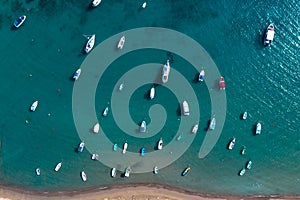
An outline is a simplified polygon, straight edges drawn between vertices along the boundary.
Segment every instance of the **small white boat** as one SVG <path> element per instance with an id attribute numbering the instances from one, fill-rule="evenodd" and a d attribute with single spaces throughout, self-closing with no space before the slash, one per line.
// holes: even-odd
<path id="1" fill-rule="evenodd" d="M 235 144 L 236 138 L 233 138 L 230 142 L 228 146 L 228 149 L 231 150 L 233 149 Z"/>
<path id="2" fill-rule="evenodd" d="M 145 1 L 142 5 L 142 8 L 146 8 L 147 4 Z"/>
<path id="3" fill-rule="evenodd" d="M 87 177 L 85 172 L 83 171 L 81 171 L 81 177 L 84 182 L 87 180 Z"/>
<path id="4" fill-rule="evenodd" d="M 197 133 L 199 125 L 198 122 L 193 126 L 191 133 L 192 132 L 193 134 Z"/>
<path id="5" fill-rule="evenodd" d="M 94 34 L 90 37 L 89 37 L 87 42 L 86 45 L 85 49 L 84 49 L 86 53 L 89 53 L 92 49 L 94 47 L 95 41 L 95 34 Z"/>
<path id="6" fill-rule="evenodd" d="M 120 39 L 117 47 L 120 49 L 122 49 L 124 45 L 125 41 L 125 36 L 122 36 L 121 39 Z"/>
<path id="7" fill-rule="evenodd" d="M 257 135 L 261 134 L 261 128 L 262 130 L 261 125 L 261 124 L 259 121 L 256 126 L 256 133 Z"/>
<path id="8" fill-rule="evenodd" d="M 112 168 L 111 171 L 111 177 L 116 177 L 117 170 L 115 169 L 117 168 Z"/>
<path id="9" fill-rule="evenodd" d="M 275 30 L 274 32 L 275 27 L 273 23 L 271 23 L 267 28 L 267 29 L 264 36 L 264 44 L 265 46 L 269 46 L 272 42 L 274 38 Z"/>
<path id="10" fill-rule="evenodd" d="M 244 168 L 240 170 L 239 175 L 242 176 L 245 174 L 246 170 L 245 168 Z"/>
<path id="11" fill-rule="evenodd" d="M 100 128 L 100 127 L 99 123 L 96 123 L 93 128 L 93 132 L 96 133 L 98 133 Z"/>
<path id="12" fill-rule="evenodd" d="M 55 167 L 55 169 L 54 169 L 56 172 L 59 171 L 62 165 L 62 162 L 59 162 Z"/>
<path id="13" fill-rule="evenodd" d="M 127 150 L 128 146 L 128 143 L 126 141 L 123 146 L 123 148 L 122 153 L 125 154 Z"/>
<path id="14" fill-rule="evenodd" d="M 95 153 L 93 153 L 91 159 L 94 160 L 98 160 L 99 159 L 99 155 Z"/>
<path id="15" fill-rule="evenodd" d="M 21 16 L 17 19 L 14 21 L 14 26 L 15 28 L 19 28 L 24 22 L 26 20 L 26 16 L 24 15 Z"/>
<path id="16" fill-rule="evenodd" d="M 36 168 L 36 170 L 35 171 L 37 176 L 40 176 L 40 172 L 41 174 L 40 169 L 41 168 Z"/>
<path id="17" fill-rule="evenodd" d="M 150 99 L 153 99 L 155 95 L 155 88 L 153 86 L 150 91 Z"/>
<path id="18" fill-rule="evenodd" d="M 163 148 L 163 141 L 161 137 L 157 144 L 157 149 L 160 150 Z"/>
<path id="19" fill-rule="evenodd" d="M 153 173 L 156 174 L 158 174 L 158 167 L 156 165 L 153 169 Z"/>
<path id="20" fill-rule="evenodd" d="M 241 151 L 241 154 L 244 155 L 246 154 L 246 147 L 244 145 Z"/>
<path id="21" fill-rule="evenodd" d="M 103 112 L 102 114 L 104 117 L 107 116 L 109 109 L 110 108 L 106 107 Z"/>
<path id="22" fill-rule="evenodd" d="M 145 131 L 146 133 L 146 122 L 144 121 L 143 120 L 140 126 L 140 132 L 144 133 Z"/>
<path id="23" fill-rule="evenodd" d="M 92 3 L 92 7 L 97 7 L 101 2 L 101 0 L 93 0 Z"/>
<path id="24" fill-rule="evenodd" d="M 182 105 L 183 107 L 183 115 L 185 116 L 189 116 L 190 112 L 189 114 L 189 106 L 187 102 L 188 101 L 183 101 Z"/>
<path id="25" fill-rule="evenodd" d="M 81 69 L 79 69 L 81 68 L 77 69 L 73 76 L 73 79 L 78 80 L 78 78 L 79 78 L 81 73 Z"/>
<path id="26" fill-rule="evenodd" d="M 127 167 L 125 171 L 125 172 L 124 176 L 127 177 L 129 177 L 131 171 L 130 167 Z"/>
<path id="27" fill-rule="evenodd" d="M 163 83 L 167 83 L 168 81 L 168 79 L 170 71 L 170 66 L 169 61 L 168 59 L 166 64 L 164 64 L 162 72 L 162 81 Z"/>
<path id="28" fill-rule="evenodd" d="M 78 152 L 83 152 L 85 145 L 84 141 L 82 141 L 79 145 L 77 149 Z"/>
<path id="29" fill-rule="evenodd" d="M 204 80 L 205 75 L 205 71 L 202 69 L 200 72 L 198 79 L 199 82 L 203 82 Z"/>
<path id="30" fill-rule="evenodd" d="M 244 112 L 242 118 L 243 120 L 247 119 L 248 113 L 246 112 Z"/>
<path id="31" fill-rule="evenodd" d="M 217 118 L 213 117 L 210 122 L 209 127 L 210 130 L 214 130 L 216 125 L 216 119 Z"/>
<path id="32" fill-rule="evenodd" d="M 122 91 L 124 87 L 124 83 L 121 83 L 119 86 L 119 91 Z"/>
<path id="33" fill-rule="evenodd" d="M 34 101 L 30 108 L 30 109 L 33 113 L 36 109 L 38 105 L 38 101 Z"/>
<path id="34" fill-rule="evenodd" d="M 247 169 L 251 169 L 252 167 L 252 161 L 251 160 L 247 162 L 246 167 Z"/>

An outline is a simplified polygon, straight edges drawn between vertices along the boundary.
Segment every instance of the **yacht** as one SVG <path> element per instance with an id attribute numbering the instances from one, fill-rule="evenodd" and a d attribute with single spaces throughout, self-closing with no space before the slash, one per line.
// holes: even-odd
<path id="1" fill-rule="evenodd" d="M 157 149 L 160 150 L 163 148 L 163 141 L 161 137 L 157 144 Z"/>
<path id="2" fill-rule="evenodd" d="M 146 151 L 144 147 L 140 149 L 142 150 L 139 152 L 141 152 L 141 156 L 145 156 Z"/>
<path id="3" fill-rule="evenodd" d="M 39 102 L 38 101 L 34 101 L 30 108 L 30 109 L 33 113 L 35 111 L 37 107 Z"/>
<path id="4" fill-rule="evenodd" d="M 79 145 L 77 149 L 78 152 L 83 152 L 85 144 L 83 141 L 79 144 Z"/>
<path id="5" fill-rule="evenodd" d="M 88 37 L 88 41 L 87 41 L 85 49 L 84 49 L 86 53 L 89 53 L 92 49 L 94 47 L 95 41 L 95 34 L 91 35 L 93 36 Z"/>
<path id="6" fill-rule="evenodd" d="M 243 120 L 247 119 L 248 113 L 246 112 L 244 112 L 242 118 Z"/>
<path id="7" fill-rule="evenodd" d="M 246 167 L 247 169 L 251 169 L 252 167 L 252 161 L 251 160 L 247 162 Z"/>
<path id="8" fill-rule="evenodd" d="M 236 138 L 233 138 L 230 142 L 228 146 L 228 149 L 231 150 L 233 149 L 235 144 Z"/>
<path id="9" fill-rule="evenodd" d="M 104 117 L 107 116 L 109 110 L 108 105 L 104 110 L 102 114 Z"/>
<path id="10" fill-rule="evenodd" d="M 155 88 L 153 86 L 150 91 L 150 99 L 153 99 L 155 95 Z"/>
<path id="11" fill-rule="evenodd" d="M 99 123 L 96 123 L 93 128 L 93 132 L 96 133 L 98 133 L 100 128 L 100 127 Z"/>
<path id="12" fill-rule="evenodd" d="M 55 169 L 54 169 L 56 172 L 59 171 L 62 165 L 62 162 L 59 162 L 55 167 Z"/>
<path id="13" fill-rule="evenodd" d="M 15 28 L 19 28 L 24 22 L 26 20 L 26 16 L 24 15 L 21 16 L 14 21 L 14 26 Z"/>
<path id="14" fill-rule="evenodd" d="M 99 159 L 99 155 L 95 153 L 93 153 L 91 159 L 94 160 L 98 160 Z"/>
<path id="15" fill-rule="evenodd" d="M 92 3 L 92 7 L 97 7 L 101 2 L 101 0 L 93 0 Z"/>
<path id="16" fill-rule="evenodd" d="M 156 174 L 158 174 L 158 167 L 156 165 L 153 169 L 153 173 Z"/>
<path id="17" fill-rule="evenodd" d="M 122 49 L 124 45 L 125 41 L 125 36 L 122 36 L 120 39 L 117 47 L 120 49 Z"/>
<path id="18" fill-rule="evenodd" d="M 273 23 L 271 23 L 267 28 L 266 32 L 265 30 L 264 41 L 264 46 L 269 46 L 272 42 L 274 38 L 275 31 L 274 30 L 275 28 Z"/>
<path id="19" fill-rule="evenodd" d="M 142 5 L 142 8 L 146 8 L 147 4 L 145 1 Z"/>
<path id="20" fill-rule="evenodd" d="M 116 142 L 113 146 L 113 150 L 116 151 L 117 151 L 118 147 L 117 143 Z"/>
<path id="21" fill-rule="evenodd" d="M 112 168 L 111 171 L 111 177 L 116 177 L 117 170 L 115 169 L 117 168 Z"/>
<path id="22" fill-rule="evenodd" d="M 209 127 L 210 130 L 214 130 L 216 125 L 216 119 L 217 118 L 213 117 L 210 122 Z"/>
<path id="23" fill-rule="evenodd" d="M 81 177 L 84 182 L 87 180 L 87 177 L 85 172 L 83 171 L 81 171 Z"/>
<path id="24" fill-rule="evenodd" d="M 192 168 L 188 167 L 187 168 L 186 167 L 182 173 L 182 176 L 186 176 L 190 171 L 191 169 Z"/>
<path id="25" fill-rule="evenodd" d="M 140 132 L 144 133 L 145 131 L 146 133 L 146 122 L 144 121 L 143 120 L 140 126 Z"/>
<path id="26" fill-rule="evenodd" d="M 81 68 L 77 69 L 73 76 L 74 81 L 75 80 L 79 80 L 78 79 L 81 73 L 81 69 L 79 69 Z"/>
<path id="27" fill-rule="evenodd" d="M 36 168 L 35 172 L 36 170 L 36 175 L 39 176 L 40 176 L 40 172 L 41 174 L 40 169 L 41 168 Z"/>
<path id="28" fill-rule="evenodd" d="M 123 146 L 123 148 L 122 153 L 125 154 L 127 150 L 128 146 L 128 143 L 126 141 Z"/>
<path id="29" fill-rule="evenodd" d="M 202 69 L 200 72 L 198 79 L 199 82 L 203 82 L 204 80 L 205 75 L 205 71 Z"/>
<path id="30" fill-rule="evenodd" d="M 244 168 L 240 170 L 239 175 L 242 176 L 245 174 L 246 170 L 245 168 Z"/>
<path id="31" fill-rule="evenodd" d="M 130 167 L 127 167 L 125 170 L 125 174 L 124 175 L 125 177 L 129 177 L 131 171 Z"/>
<path id="32" fill-rule="evenodd" d="M 170 71 L 170 66 L 169 61 L 168 59 L 166 64 L 164 64 L 162 72 L 162 81 L 163 83 L 167 83 L 168 81 L 168 79 Z"/>
<path id="33" fill-rule="evenodd" d="M 183 107 L 183 115 L 185 116 L 189 116 L 190 112 L 189 114 L 189 106 L 187 102 L 188 101 L 183 101 L 182 105 Z"/>
<path id="34" fill-rule="evenodd" d="M 197 133 L 199 125 L 198 122 L 193 126 L 191 133 L 192 132 L 193 134 Z"/>
<path id="35" fill-rule="evenodd" d="M 219 80 L 219 84 L 220 90 L 225 90 L 226 85 L 224 77 L 221 76 Z"/>
<path id="36" fill-rule="evenodd" d="M 246 154 L 246 147 L 244 145 L 241 151 L 241 154 L 244 155 Z"/>
<path id="37" fill-rule="evenodd" d="M 261 134 L 261 124 L 259 121 L 256 126 L 256 133 L 257 135 Z"/>
<path id="38" fill-rule="evenodd" d="M 119 91 L 122 91 L 124 87 L 124 83 L 121 83 L 119 86 Z"/>

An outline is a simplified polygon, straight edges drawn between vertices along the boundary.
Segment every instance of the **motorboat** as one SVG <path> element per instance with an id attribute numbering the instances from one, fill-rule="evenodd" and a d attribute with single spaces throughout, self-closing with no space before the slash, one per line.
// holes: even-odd
<path id="1" fill-rule="evenodd" d="M 96 133 L 98 133 L 100 128 L 100 127 L 99 123 L 96 123 L 93 128 L 93 132 Z"/>
<path id="2" fill-rule="evenodd" d="M 122 91 L 124 87 L 124 83 L 121 83 L 119 86 L 119 91 Z"/>
<path id="3" fill-rule="evenodd" d="M 182 173 L 182 176 L 186 176 L 190 171 L 191 169 L 192 168 L 188 167 L 184 169 Z"/>
<path id="4" fill-rule="evenodd" d="M 247 162 L 246 167 L 247 169 L 251 169 L 252 167 L 252 161 L 251 160 Z"/>
<path id="5" fill-rule="evenodd" d="M 248 113 L 246 112 L 244 112 L 242 118 L 243 120 L 247 119 Z"/>
<path id="6" fill-rule="evenodd" d="M 210 122 L 209 127 L 210 130 L 214 130 L 216 125 L 216 119 L 217 118 L 213 117 Z"/>
<path id="7" fill-rule="evenodd" d="M 244 145 L 241 151 L 241 154 L 244 155 L 246 154 L 246 147 Z"/>
<path id="8" fill-rule="evenodd" d="M 239 176 L 243 176 L 245 174 L 246 170 L 245 168 L 244 168 L 240 170 L 239 175 Z"/>
<path id="9" fill-rule="evenodd" d="M 40 168 L 36 168 L 36 170 L 35 171 L 37 176 L 40 176 L 41 173 Z"/>
<path id="10" fill-rule="evenodd" d="M 122 153 L 125 154 L 127 150 L 128 146 L 128 143 L 126 141 L 123 146 L 123 148 Z"/>
<path id="11" fill-rule="evenodd" d="M 73 76 L 74 81 L 75 80 L 79 80 L 77 79 L 79 78 L 81 73 L 81 69 L 79 69 L 81 68 L 77 69 Z"/>
<path id="12" fill-rule="evenodd" d="M 269 46 L 272 42 L 274 38 L 275 30 L 274 31 L 275 27 L 273 23 L 271 23 L 267 28 L 265 32 L 264 39 L 264 46 Z"/>
<path id="13" fill-rule="evenodd" d="M 153 86 L 150 91 L 150 99 L 153 99 L 155 95 L 155 88 Z"/>
<path id="14" fill-rule="evenodd" d="M 231 150 L 233 149 L 235 144 L 236 138 L 233 138 L 230 142 L 228 146 L 228 149 Z"/>
<path id="15" fill-rule="evenodd" d="M 23 15 L 21 16 L 14 21 L 14 26 L 15 28 L 19 28 L 24 22 L 26 19 L 26 15 Z"/>
<path id="16" fill-rule="evenodd" d="M 101 0 L 93 0 L 92 3 L 92 7 L 97 7 L 101 2 Z"/>
<path id="17" fill-rule="evenodd" d="M 108 105 L 104 110 L 102 114 L 104 117 L 107 116 L 109 109 Z"/>
<path id="18" fill-rule="evenodd" d="M 259 121 L 256 126 L 256 133 L 257 135 L 261 134 L 261 128 L 262 130 L 261 125 L 261 124 Z"/>
<path id="19" fill-rule="evenodd" d="M 220 90 L 225 90 L 226 85 L 224 77 L 221 76 L 219 80 L 219 84 Z"/>
<path id="20" fill-rule="evenodd" d="M 81 171 L 81 177 L 84 182 L 87 181 L 87 176 L 85 172 L 83 171 Z"/>
<path id="21" fill-rule="evenodd" d="M 163 142 L 162 138 L 160 138 L 157 144 L 157 149 L 160 150 L 163 148 Z"/>
<path id="22" fill-rule="evenodd" d="M 117 170 L 115 169 L 117 168 L 112 168 L 111 171 L 111 177 L 116 177 Z"/>
<path id="23" fill-rule="evenodd" d="M 131 168 L 129 167 L 128 166 L 125 170 L 124 176 L 126 177 L 130 177 L 129 176 L 131 172 Z"/>
<path id="24" fill-rule="evenodd" d="M 83 140 L 79 145 L 77 149 L 78 152 L 83 152 L 85 144 Z"/>
<path id="25" fill-rule="evenodd" d="M 146 122 L 144 121 L 143 120 L 140 126 L 140 132 L 144 133 L 145 131 L 146 133 Z"/>
<path id="26" fill-rule="evenodd" d="M 99 155 L 95 153 L 93 153 L 91 157 L 92 160 L 98 160 L 99 159 Z"/>
<path id="27" fill-rule="evenodd" d="M 117 143 L 116 142 L 113 146 L 113 150 L 116 151 L 117 151 L 118 147 Z"/>
<path id="28" fill-rule="evenodd" d="M 119 48 L 117 49 L 122 49 L 124 45 L 125 41 L 125 36 L 122 36 L 120 39 L 117 47 Z"/>
<path id="29" fill-rule="evenodd" d="M 92 49 L 94 47 L 95 41 L 95 34 L 91 35 L 93 36 L 88 37 L 88 42 L 87 40 L 86 46 L 84 50 L 86 53 L 89 53 Z"/>
<path id="30" fill-rule="evenodd" d="M 189 106 L 187 102 L 188 101 L 183 101 L 182 105 L 183 115 L 185 116 L 189 116 L 190 112 L 189 114 Z"/>
<path id="31" fill-rule="evenodd" d="M 203 82 L 204 80 L 205 75 L 205 71 L 202 69 L 199 74 L 198 80 L 199 82 Z"/>
<path id="32" fill-rule="evenodd" d="M 34 101 L 30 108 L 30 109 L 33 113 L 35 111 L 37 107 L 39 102 L 38 101 Z"/>
<path id="33" fill-rule="evenodd" d="M 142 5 L 142 8 L 146 8 L 147 4 L 145 1 Z"/>
<path id="34" fill-rule="evenodd" d="M 158 174 L 158 170 L 159 170 L 157 166 L 154 166 L 153 171 L 154 174 Z"/>
<path id="35" fill-rule="evenodd" d="M 55 167 L 55 169 L 54 169 L 56 172 L 59 171 L 62 165 L 62 162 L 59 162 Z"/>
<path id="36" fill-rule="evenodd" d="M 191 132 L 194 134 L 197 133 L 199 125 L 198 121 L 193 127 Z"/>
<path id="37" fill-rule="evenodd" d="M 168 59 L 166 64 L 164 64 L 162 72 L 162 81 L 163 83 L 167 83 L 168 81 L 168 79 L 170 71 L 170 66 L 169 61 Z"/>
<path id="38" fill-rule="evenodd" d="M 182 133 L 178 135 L 176 139 L 178 141 L 180 141 L 182 138 Z"/>
<path id="39" fill-rule="evenodd" d="M 143 148 L 142 147 L 140 151 L 141 155 L 141 156 L 145 156 L 146 150 L 144 147 Z"/>

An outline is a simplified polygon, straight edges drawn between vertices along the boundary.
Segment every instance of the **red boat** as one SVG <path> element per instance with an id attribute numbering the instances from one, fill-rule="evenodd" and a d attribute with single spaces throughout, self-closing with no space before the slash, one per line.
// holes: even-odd
<path id="1" fill-rule="evenodd" d="M 224 77 L 220 77 L 219 82 L 220 91 L 221 90 L 225 90 L 226 83 L 225 82 Z"/>

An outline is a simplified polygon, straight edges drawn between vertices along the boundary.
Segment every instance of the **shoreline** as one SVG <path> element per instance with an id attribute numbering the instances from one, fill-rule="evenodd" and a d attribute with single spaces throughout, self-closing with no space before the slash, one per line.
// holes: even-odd
<path id="1" fill-rule="evenodd" d="M 91 199 L 103 199 L 107 200 L 112 199 L 159 199 L 178 200 L 182 199 L 197 200 L 204 200 L 209 199 L 218 200 L 233 199 L 231 200 L 244 199 L 300 199 L 300 196 L 278 195 L 239 195 L 241 196 L 229 195 L 207 194 L 194 192 L 179 188 L 167 185 L 159 184 L 127 184 L 125 185 L 113 185 L 104 187 L 94 188 L 88 188 L 79 190 L 67 191 L 44 191 L 24 190 L 20 188 L 9 187 L 1 185 L 0 192 L 0 200 L 29 199 L 40 199 L 38 200 L 47 199 L 82 199 L 86 200 Z"/>

